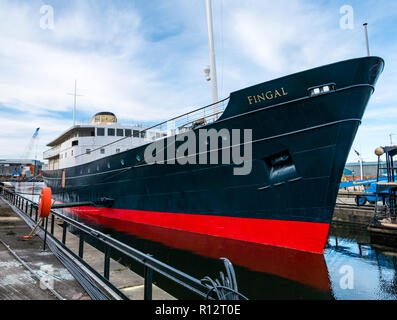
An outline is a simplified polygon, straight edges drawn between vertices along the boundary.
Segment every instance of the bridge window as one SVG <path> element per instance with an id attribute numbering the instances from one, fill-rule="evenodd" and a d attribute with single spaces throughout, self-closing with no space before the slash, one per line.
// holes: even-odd
<path id="1" fill-rule="evenodd" d="M 139 138 L 140 134 L 141 133 L 137 130 L 134 130 L 133 133 L 133 137 Z"/>
<path id="2" fill-rule="evenodd" d="M 101 154 L 105 154 L 105 149 L 103 148 L 100 150 Z"/>
<path id="3" fill-rule="evenodd" d="M 132 136 L 132 130 L 130 129 L 125 129 L 125 136 L 130 137 Z"/>
<path id="4" fill-rule="evenodd" d="M 124 130 L 122 129 L 117 129 L 117 136 L 119 137 L 123 137 L 124 135 Z"/>
<path id="5" fill-rule="evenodd" d="M 115 129 L 108 129 L 108 136 L 115 136 Z"/>
<path id="6" fill-rule="evenodd" d="M 78 132 L 79 137 L 86 137 L 95 136 L 95 128 L 82 128 L 84 129 L 80 129 L 79 134 Z"/>
<path id="7" fill-rule="evenodd" d="M 79 145 L 79 141 L 77 140 L 73 141 L 72 142 L 72 148 L 74 146 L 78 146 Z"/>
<path id="8" fill-rule="evenodd" d="M 105 129 L 103 128 L 97 128 L 97 136 L 105 136 Z"/>

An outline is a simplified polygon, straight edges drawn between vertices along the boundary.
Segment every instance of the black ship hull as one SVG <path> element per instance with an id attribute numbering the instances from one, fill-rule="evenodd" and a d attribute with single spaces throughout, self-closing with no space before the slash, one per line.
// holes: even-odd
<path id="1" fill-rule="evenodd" d="M 170 164 L 166 163 L 150 165 L 142 162 L 146 145 L 82 165 L 63 169 L 43 172 L 44 182 L 51 188 L 55 198 L 63 203 L 96 200 L 103 197 L 114 199 L 113 208 L 76 208 L 72 212 L 103 216 L 109 218 L 221 237 L 289 248 L 316 253 L 323 253 L 345 163 L 375 84 L 384 64 L 382 58 L 370 57 L 341 62 L 292 75 L 232 93 L 226 110 L 216 122 L 200 128 L 221 130 L 252 129 L 252 169 L 249 175 L 233 175 L 236 165 Z M 325 87 L 331 89 L 325 92 L 312 89 Z M 222 150 L 218 149 L 219 158 L 222 159 Z M 197 135 L 199 128 L 192 131 Z"/>

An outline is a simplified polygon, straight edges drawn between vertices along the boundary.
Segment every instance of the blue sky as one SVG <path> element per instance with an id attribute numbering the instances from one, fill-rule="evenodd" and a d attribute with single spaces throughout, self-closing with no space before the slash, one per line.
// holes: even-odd
<path id="1" fill-rule="evenodd" d="M 36 127 L 41 127 L 37 151 L 40 158 L 47 142 L 72 125 L 73 97 L 66 94 L 73 91 L 74 79 L 78 80 L 78 91 L 85 96 L 78 99 L 77 122 L 87 122 L 94 113 L 107 110 L 115 112 L 122 123 L 128 124 L 160 121 L 209 103 L 211 99 L 210 84 L 204 80 L 203 67 L 209 64 L 205 9 L 205 0 L 152 0 L 148 1 L 68 0 L 0 0 L 0 128 L 0 158 L 21 157 Z M 392 0 L 375 1 L 263 0 L 213 0 L 214 29 L 220 97 L 227 97 L 230 92 L 291 73 L 346 59 L 366 55 L 362 23 L 369 22 L 371 53 L 386 59 L 386 68 L 380 79 L 354 143 L 354 148 L 362 153 L 364 160 L 373 162 L 375 147 L 389 143 L 389 133 L 397 134 L 397 110 L 394 97 L 397 83 L 397 2 Z M 340 8 L 345 5 L 353 6 L 354 29 L 340 29 Z M 40 24 L 42 5 L 51 5 L 54 11 L 54 29 L 41 29 Z M 352 152 L 348 161 L 358 161 Z"/>

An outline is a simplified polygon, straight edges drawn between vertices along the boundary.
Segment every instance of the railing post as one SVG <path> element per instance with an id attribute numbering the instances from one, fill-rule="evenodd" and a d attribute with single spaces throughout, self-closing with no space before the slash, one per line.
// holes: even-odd
<path id="1" fill-rule="evenodd" d="M 63 231 L 62 238 L 62 242 L 65 246 L 66 242 L 66 236 L 67 228 L 67 224 L 64 220 L 63 225 Z"/>
<path id="2" fill-rule="evenodd" d="M 84 233 L 81 232 L 80 234 L 79 241 L 79 256 L 82 260 L 83 259 L 84 249 Z"/>
<path id="3" fill-rule="evenodd" d="M 47 236 L 48 228 L 48 218 L 49 217 L 45 218 L 45 231 L 44 238 L 43 251 L 46 251 Z"/>
<path id="4" fill-rule="evenodd" d="M 144 265 L 144 300 L 152 300 L 152 292 L 153 274 L 153 270 L 149 267 L 146 265 Z"/>
<path id="5" fill-rule="evenodd" d="M 51 214 L 51 234 L 54 235 L 54 230 L 55 218 L 54 214 Z"/>
<path id="6" fill-rule="evenodd" d="M 38 206 L 35 206 L 35 222 L 37 222 L 38 218 Z"/>
<path id="7" fill-rule="evenodd" d="M 109 276 L 110 260 L 110 248 L 109 246 L 105 244 L 105 253 L 104 270 L 104 277 L 108 280 L 109 280 Z"/>
<path id="8" fill-rule="evenodd" d="M 32 218 L 33 208 L 33 203 L 31 203 L 30 206 L 30 215 L 29 213 L 30 218 Z"/>

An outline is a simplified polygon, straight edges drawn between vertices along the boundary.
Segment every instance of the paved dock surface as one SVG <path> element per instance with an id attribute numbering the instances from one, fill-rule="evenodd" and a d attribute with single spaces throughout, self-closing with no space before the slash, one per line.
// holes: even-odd
<path id="1" fill-rule="evenodd" d="M 35 237 L 33 240 L 27 241 L 22 240 L 23 236 L 29 234 L 31 230 L 25 223 L 1 198 L 0 200 L 0 239 L 6 243 L 22 257 L 31 267 L 39 270 L 43 265 L 50 264 L 54 267 L 55 275 L 60 279 L 55 282 L 55 289 L 57 289 L 64 295 L 65 299 L 86 299 L 87 296 L 84 290 L 51 252 L 42 252 L 43 242 L 39 237 Z M 56 299 L 49 293 L 40 289 L 40 284 L 29 275 L 29 271 L 22 266 L 18 262 L 0 242 L 0 299 L 33 299 L 37 300 Z M 132 300 L 142 300 L 144 296 L 144 279 L 140 276 L 112 259 L 110 261 L 110 281 L 126 295 Z M 85 242 L 84 247 L 84 260 L 98 272 L 103 275 L 104 261 L 104 254 Z M 66 241 L 67 247 L 78 255 L 79 243 L 79 238 L 68 232 Z M 153 287 L 153 300 L 174 300 L 176 299 L 155 285 Z M 58 240 L 62 238 L 62 221 L 57 219 L 55 225 L 54 234 Z M 20 293 L 18 294 L 11 294 L 12 290 Z"/>
<path id="2" fill-rule="evenodd" d="M 42 241 L 37 237 L 29 241 L 24 241 L 23 236 L 29 234 L 31 230 L 10 208 L 9 206 L 0 199 L 0 240 L 10 247 L 23 262 L 34 272 L 41 278 L 40 282 L 31 271 L 19 260 L 0 242 L 0 300 L 58 300 L 58 297 L 45 288 L 44 282 L 49 285 L 53 282 L 53 289 L 63 298 L 69 300 L 90 299 L 84 290 L 68 271 L 50 251 L 42 252 Z"/>

